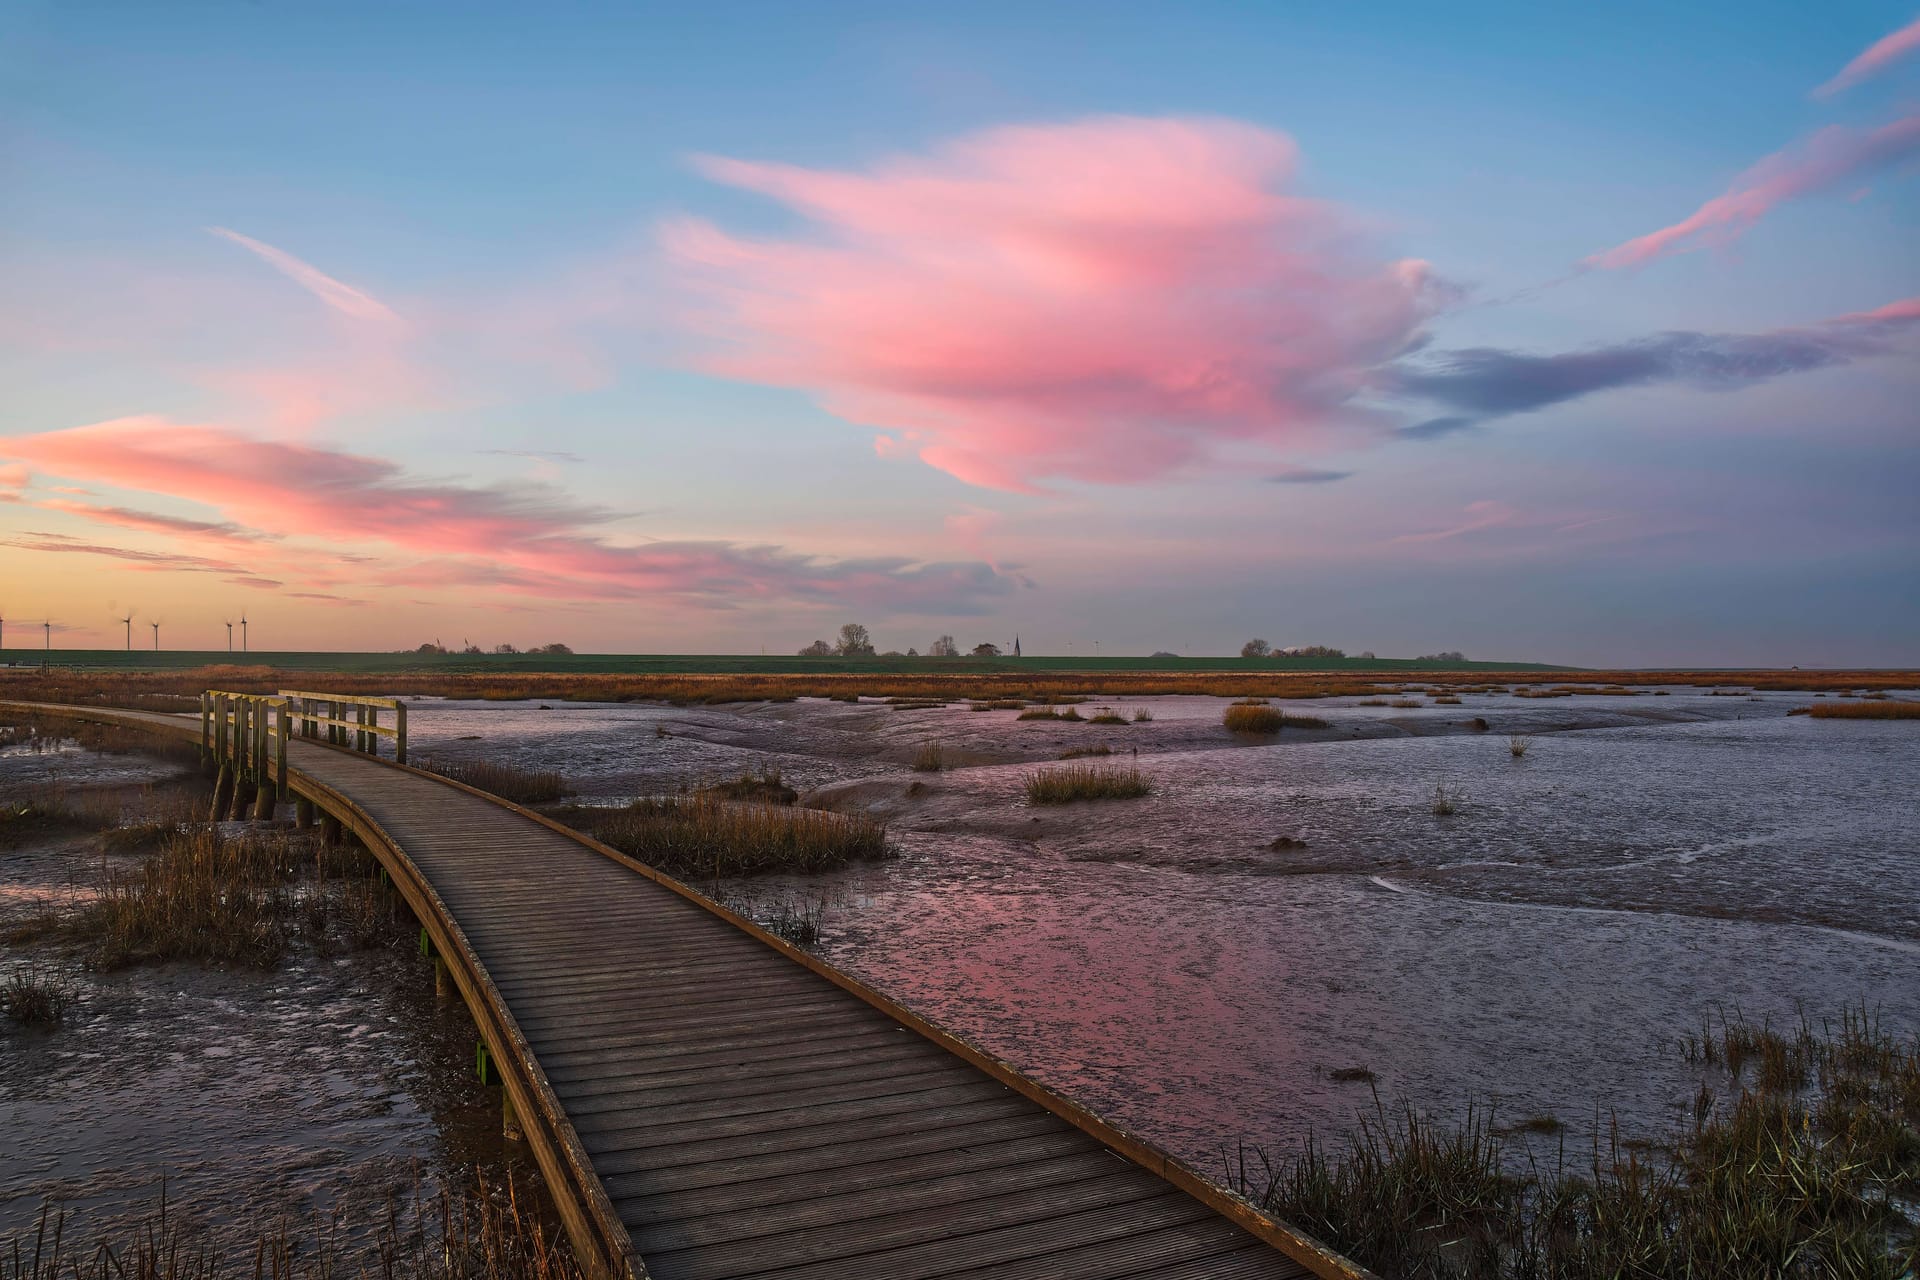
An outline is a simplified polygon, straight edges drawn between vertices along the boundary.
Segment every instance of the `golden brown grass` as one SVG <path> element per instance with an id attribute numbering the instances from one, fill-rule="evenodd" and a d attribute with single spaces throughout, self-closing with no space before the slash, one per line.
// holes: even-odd
<path id="1" fill-rule="evenodd" d="M 1092 765 L 1069 764 L 1064 766 L 1040 770 L 1027 776 L 1024 784 L 1029 804 L 1059 804 L 1082 800 L 1135 798 L 1151 793 L 1151 784 L 1136 766 Z"/>
<path id="2" fill-rule="evenodd" d="M 53 669 L 0 672 L 0 698 L 197 710 L 199 692 L 216 687 L 247 693 L 316 686 L 332 691 L 392 696 L 417 694 L 489 700 L 657 701 L 685 704 L 775 700 L 816 697 L 1045 702 L 1098 695 L 1116 699 L 1164 695 L 1257 696 L 1292 699 L 1377 695 L 1389 687 L 1486 688 L 1495 683 L 1528 692 L 1558 688 L 1594 693 L 1620 685 L 1731 687 L 1764 690 L 1832 691 L 1920 688 L 1920 672 L 1891 670 L 1852 672 L 1580 672 L 1451 672 L 1395 673 L 1391 678 L 1358 672 L 1075 672 L 738 674 L 496 673 L 321 673 L 246 666 L 214 666 L 170 672 L 126 672 Z"/>
<path id="3" fill-rule="evenodd" d="M 1920 701 L 1888 699 L 1817 703 L 1804 710 L 1811 718 L 1868 719 L 1920 719 Z"/>
<path id="4" fill-rule="evenodd" d="M 1250 734 L 1277 734 L 1284 728 L 1285 714 L 1277 708 L 1260 704 L 1237 703 L 1226 707 L 1223 716 L 1223 725 L 1232 732 Z"/>
<path id="5" fill-rule="evenodd" d="M 781 872 L 812 873 L 894 856 L 886 838 L 886 825 L 869 817 L 762 803 L 733 803 L 705 793 L 687 797 L 648 798 L 617 810 L 582 807 L 560 811 L 556 816 L 619 850 L 680 879 L 719 878 Z"/>
<path id="6" fill-rule="evenodd" d="M 504 763 L 481 760 L 446 760 L 423 758 L 417 762 L 421 768 L 521 805 L 541 804 L 556 801 L 575 793 L 559 772 L 524 770 Z"/>
<path id="7" fill-rule="evenodd" d="M 917 772 L 939 772 L 945 768 L 945 753 L 942 745 L 935 743 L 926 743 L 917 748 L 911 763 L 911 768 Z"/>

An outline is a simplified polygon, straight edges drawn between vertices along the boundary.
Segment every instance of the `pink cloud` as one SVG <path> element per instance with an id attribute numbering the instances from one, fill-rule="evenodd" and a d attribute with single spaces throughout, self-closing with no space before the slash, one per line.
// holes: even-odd
<path id="1" fill-rule="evenodd" d="M 89 518 L 189 537 L 248 535 L 316 539 L 332 545 L 322 554 L 291 546 L 262 549 L 248 565 L 176 553 L 114 548 L 43 535 L 25 549 L 82 551 L 151 566 L 252 573 L 263 568 L 297 576 L 306 587 L 338 585 L 350 571 L 356 580 L 397 587 L 489 586 L 553 599 L 632 599 L 670 595 L 719 609 L 768 600 L 861 603 L 910 612 L 972 612 L 987 598 L 1011 591 L 1015 581 L 985 563 L 919 561 L 897 556 L 829 560 L 775 547 L 707 539 L 618 544 L 591 532 L 614 514 L 573 500 L 550 485 L 478 486 L 413 478 L 388 460 L 301 444 L 258 439 L 221 427 L 142 417 L 0 440 L 0 454 L 23 459 L 54 475 L 198 503 L 220 512 L 223 522 L 176 520 L 130 509 L 62 505 Z M 371 541 L 405 556 L 374 562 L 338 547 Z M 328 567 L 313 570 L 302 562 L 314 558 Z"/>
<path id="2" fill-rule="evenodd" d="M 270 536 L 227 522 L 200 521 L 119 507 L 102 507 L 55 499 L 37 503 L 42 508 L 80 516 L 94 521 L 137 530 L 231 542 L 257 543 L 268 540 Z"/>
<path id="3" fill-rule="evenodd" d="M 278 248 L 229 229 L 217 226 L 206 228 L 210 233 L 235 243 L 255 254 L 336 311 L 358 320 L 398 326 L 401 318 L 385 304 L 368 294 L 328 275 L 308 263 Z"/>
<path id="4" fill-rule="evenodd" d="M 1726 193 L 1709 201 L 1683 221 L 1636 238 L 1585 260 L 1584 266 L 1608 269 L 1637 266 L 1672 253 L 1733 240 L 1782 202 L 1830 190 L 1920 153 L 1920 112 L 1865 131 L 1835 125 L 1819 131 L 1799 146 L 1770 155 L 1738 177 Z"/>
<path id="5" fill-rule="evenodd" d="M 1357 246 L 1349 215 L 1293 193 L 1296 147 L 1285 135 L 1225 120 L 1104 117 L 1062 125 L 999 128 L 855 173 L 707 157 L 697 163 L 714 180 L 766 195 L 811 220 L 815 235 L 752 241 L 692 218 L 665 227 L 662 241 L 696 303 L 694 321 L 723 347 L 705 365 L 726 377 L 809 390 L 834 414 L 893 433 L 882 453 L 912 449 L 926 462 L 974 485 L 1029 492 L 1051 478 L 1122 484 L 1157 476 L 1241 442 L 1298 445 L 1356 415 L 1346 408 L 1376 365 L 1406 350 L 1446 297 L 1421 262 L 1374 259 Z"/>
<path id="6" fill-rule="evenodd" d="M 1858 55 L 1830 80 L 1813 91 L 1813 96 L 1823 98 L 1832 96 L 1864 82 L 1920 49 L 1920 17 L 1907 25 L 1883 37 Z"/>

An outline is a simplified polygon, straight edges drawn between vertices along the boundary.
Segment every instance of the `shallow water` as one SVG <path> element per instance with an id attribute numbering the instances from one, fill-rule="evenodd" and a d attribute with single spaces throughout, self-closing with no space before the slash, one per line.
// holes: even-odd
<path id="1" fill-rule="evenodd" d="M 146 965 L 101 975 L 59 944 L 0 945 L 0 982 L 27 964 L 65 980 L 77 997 L 64 1025 L 48 1030 L 0 1026 L 0 1240 L 32 1232 L 44 1205 L 68 1215 L 68 1236 L 125 1241 L 129 1229 L 152 1218 L 164 1189 L 170 1222 L 196 1231 L 215 1248 L 249 1258 L 255 1234 L 283 1222 L 309 1244 L 323 1234 L 348 1249 L 377 1231 L 391 1198 L 405 1223 L 417 1194 L 430 1197 L 449 1180 L 461 1186 L 476 1161 L 506 1171 L 517 1153 L 502 1149 L 496 1105 L 472 1076 L 473 1028 L 456 1002 L 436 1001 L 428 964 L 401 945 L 332 958 L 298 952 L 275 971 L 221 970 L 186 964 Z M 42 831 L 0 850 L 0 934 L 50 905 L 69 907 L 91 896 L 110 866 L 130 866 L 130 858 L 101 854 L 96 836 Z M 62 748 L 60 782 L 167 782 L 178 767 L 128 756 L 96 757 Z M 0 800 L 44 784 L 48 752 L 0 756 Z"/>
<path id="2" fill-rule="evenodd" d="M 903 857 L 817 879 L 779 878 L 718 886 L 763 901 L 826 895 L 823 955 L 1121 1123 L 1211 1168 L 1243 1138 L 1291 1150 L 1310 1132 L 1342 1131 L 1373 1098 L 1366 1082 L 1334 1082 L 1336 1068 L 1369 1068 L 1384 1099 L 1453 1115 L 1488 1099 L 1507 1120 L 1554 1115 L 1580 1143 L 1615 1115 L 1630 1137 L 1666 1134 L 1690 1106 L 1699 1078 L 1679 1061 L 1675 1041 L 1717 1006 L 1784 1021 L 1866 1002 L 1899 1026 L 1920 1027 L 1920 740 L 1913 723 L 1816 721 L 1786 714 L 1807 696 L 1676 693 L 1535 699 L 1465 694 L 1461 706 L 1363 707 L 1346 698 L 1287 705 L 1331 724 L 1253 746 L 1222 731 L 1218 698 L 1134 699 L 1154 720 L 1114 727 L 1015 720 L 1015 712 L 905 711 L 822 702 L 713 708 L 417 704 L 409 725 L 422 750 L 471 751 L 566 773 L 597 801 L 775 766 L 819 803 L 886 816 Z M 1157 791 L 1141 800 L 1029 809 L 1021 785 L 1036 763 L 1099 741 L 1138 755 Z M 931 740 L 975 765 L 932 776 L 907 771 L 914 747 Z M 1431 811 L 1440 782 L 1463 797 L 1452 817 Z M 1525 758 L 1512 758 L 1507 734 L 1533 735 Z M 1306 841 L 1303 849 L 1269 850 L 1279 836 Z"/>

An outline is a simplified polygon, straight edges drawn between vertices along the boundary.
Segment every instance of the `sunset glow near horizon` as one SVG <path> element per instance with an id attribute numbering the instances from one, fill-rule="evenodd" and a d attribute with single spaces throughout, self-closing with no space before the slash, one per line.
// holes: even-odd
<path id="1" fill-rule="evenodd" d="M 1577 13 L 1524 5 L 573 6 L 291 6 L 16 5 L 1 13 L 0 622 L 7 647 L 116 647 L 131 612 L 136 647 L 219 649 L 243 612 L 263 651 L 565 641 L 578 651 L 784 653 L 859 620 L 883 650 L 1020 638 L 1027 653 L 1233 653 L 1244 640 L 1611 666 L 1915 666 L 1920 643 L 1920 14 L 1896 4 L 1613 6 Z"/>

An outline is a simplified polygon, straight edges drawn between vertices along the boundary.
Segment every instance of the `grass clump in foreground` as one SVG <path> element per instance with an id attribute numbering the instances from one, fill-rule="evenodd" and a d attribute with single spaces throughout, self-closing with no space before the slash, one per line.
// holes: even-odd
<path id="1" fill-rule="evenodd" d="M 618 850 L 680 879 L 715 878 L 782 872 L 818 872 L 893 856 L 883 823 L 868 817 L 760 803 L 732 803 L 708 794 L 643 799 L 619 809 L 576 808 L 556 815 Z"/>
<path id="2" fill-rule="evenodd" d="M 911 762 L 911 768 L 917 772 L 939 772 L 945 768 L 945 756 L 944 749 L 940 744 L 928 743 L 920 746 L 916 751 Z"/>
<path id="3" fill-rule="evenodd" d="M 1264 1152 L 1243 1150 L 1229 1180 L 1256 1204 L 1382 1274 L 1419 1280 L 1594 1280 L 1633 1277 L 1687 1277 L 1691 1280 L 1901 1280 L 1920 1268 L 1920 1233 L 1910 1209 L 1920 1189 L 1920 1037 L 1897 1038 L 1862 1010 L 1844 1014 L 1838 1027 L 1801 1028 L 1791 1036 L 1729 1018 L 1720 1033 L 1683 1042 L 1687 1058 L 1705 1070 L 1691 1126 L 1665 1144 L 1645 1149 L 1624 1145 L 1615 1131 L 1580 1167 L 1568 1168 L 1565 1149 L 1549 1167 L 1505 1142 L 1529 1126 L 1496 1129 L 1490 1112 L 1471 1108 L 1464 1122 L 1451 1125 L 1379 1104 L 1339 1148 L 1313 1142 L 1291 1163 L 1275 1164 Z"/>
<path id="4" fill-rule="evenodd" d="M 1920 701 L 1886 699 L 1819 703 L 1804 709 L 1804 713 L 1813 718 L 1876 719 L 1920 719 Z"/>
<path id="5" fill-rule="evenodd" d="M 14 971 L 0 988 L 0 1013 L 13 1022 L 27 1026 L 54 1027 L 63 1022 L 74 998 L 73 988 L 56 977 L 49 977 L 35 965 L 27 964 Z"/>
<path id="6" fill-rule="evenodd" d="M 186 960 L 248 968 L 274 968 L 302 937 L 322 953 L 377 945 L 394 927 L 398 902 L 393 889 L 372 880 L 378 863 L 361 849 L 331 851 L 316 860 L 308 843 L 278 831 L 229 837 L 213 826 L 198 826 L 166 838 L 156 853 L 128 872 L 114 871 L 99 896 L 50 930 L 87 945 L 89 965 L 107 971 L 149 961 Z"/>
<path id="7" fill-rule="evenodd" d="M 419 761 L 420 768 L 518 804 L 527 805 L 555 802 L 574 793 L 561 774 L 550 771 L 531 771 L 492 761 L 445 761 L 429 758 Z"/>
<path id="8" fill-rule="evenodd" d="M 1151 784 L 1136 766 L 1090 765 L 1068 765 L 1061 767 L 1041 770 L 1027 776 L 1025 784 L 1029 804 L 1060 804 L 1079 800 L 1135 798 L 1151 793 Z"/>
<path id="9" fill-rule="evenodd" d="M 11 1240 L 0 1239 L 0 1280 L 304 1280 L 396 1280 L 585 1280 L 586 1273 L 540 1195 L 508 1179 L 496 1183 L 476 1168 L 471 1185 L 430 1195 L 417 1183 L 409 1213 L 385 1209 L 379 1222 L 316 1224 L 312 1237 L 297 1234 L 285 1218 L 259 1224 L 251 1247 L 228 1251 L 171 1215 L 164 1194 L 154 1215 L 126 1229 L 124 1240 L 97 1239 L 84 1245 L 67 1225 L 66 1212 L 43 1208 L 37 1223 Z M 365 1251 L 340 1246 L 341 1228 L 368 1237 Z"/>

